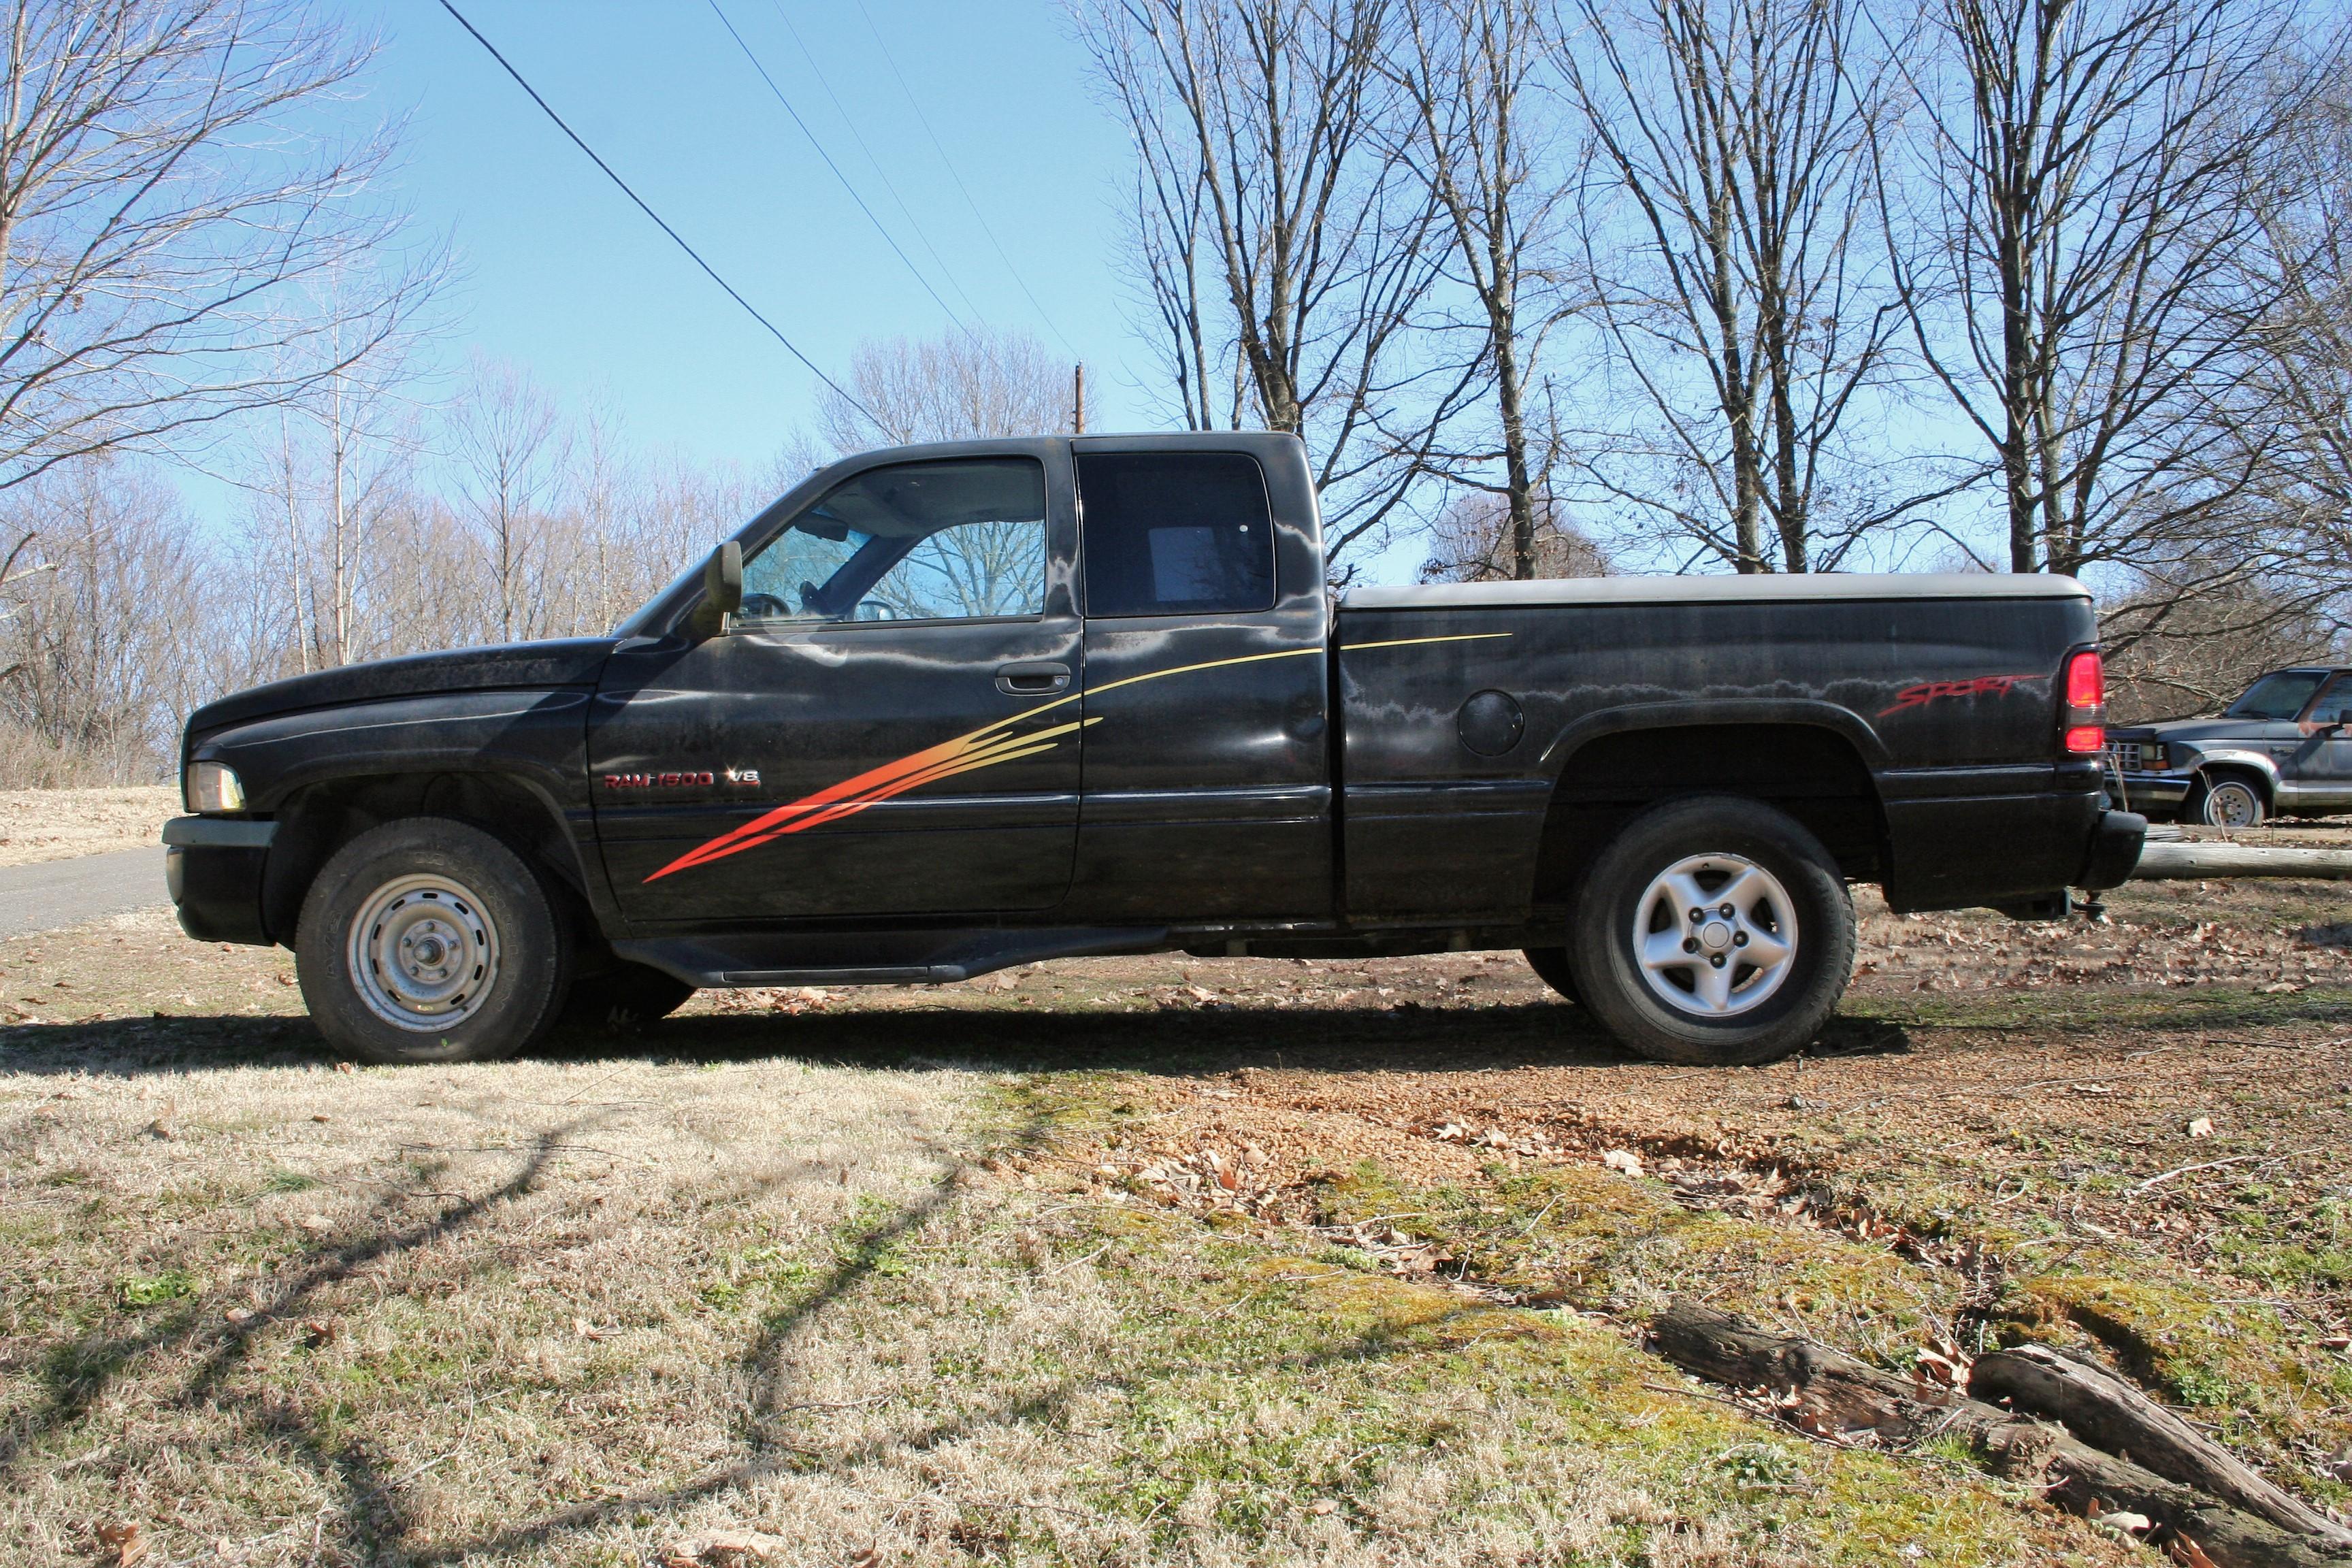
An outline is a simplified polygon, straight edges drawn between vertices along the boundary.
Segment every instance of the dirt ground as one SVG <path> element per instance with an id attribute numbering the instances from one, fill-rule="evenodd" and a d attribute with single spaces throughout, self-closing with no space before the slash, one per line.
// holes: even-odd
<path id="1" fill-rule="evenodd" d="M 182 810 L 177 787 L 160 785 L 125 788 L 0 791 L 0 868 L 49 861 L 157 844 L 163 822 Z"/>
<path id="2" fill-rule="evenodd" d="M 2111 1363 L 2294 1492 L 2342 1510 L 2352 1496 L 2352 889 L 2322 883 L 2148 884 L 2108 896 L 2105 923 L 2021 926 L 1988 914 L 1896 918 L 1865 898 L 1864 964 L 1840 1016 L 1812 1050 L 1765 1068 L 1712 1071 L 1634 1061 L 1507 953 L 1339 963 L 1115 958 L 1037 966 L 950 988 L 709 994 L 639 1039 L 572 1038 L 513 1065 L 339 1072 L 301 1017 L 287 954 L 187 942 L 158 911 L 0 946 L 0 1562 L 98 1561 L 128 1530 L 173 1563 L 719 1563 L 734 1531 L 787 1563 L 2122 1563 L 2156 1554 L 2039 1504 L 1954 1450 L 1825 1443 L 1688 1379 L 1645 1350 L 1641 1325 L 1671 1296 L 1690 1293 L 1906 1372 L 2026 1339 L 2065 1344 Z"/>

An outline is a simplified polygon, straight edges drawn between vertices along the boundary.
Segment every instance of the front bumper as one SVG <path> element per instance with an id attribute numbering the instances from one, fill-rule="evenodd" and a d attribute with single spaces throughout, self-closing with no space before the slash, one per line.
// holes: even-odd
<path id="1" fill-rule="evenodd" d="M 277 826 L 275 822 L 184 816 L 166 822 L 163 831 L 166 884 L 184 932 L 199 940 L 264 945 L 272 944 L 263 919 L 262 890 L 264 869 Z"/>
<path id="2" fill-rule="evenodd" d="M 2178 809 L 2189 795 L 2194 781 L 2193 774 L 2128 772 L 2120 774 L 2110 772 L 2105 778 L 2106 795 L 2119 806 L 2135 813 L 2148 808 L 2163 810 Z"/>

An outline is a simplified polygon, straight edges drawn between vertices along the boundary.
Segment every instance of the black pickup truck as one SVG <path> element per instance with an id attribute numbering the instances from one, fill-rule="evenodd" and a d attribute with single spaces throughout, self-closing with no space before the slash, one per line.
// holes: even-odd
<path id="1" fill-rule="evenodd" d="M 1616 578 L 1329 592 L 1306 454 L 1284 435 L 1003 439 L 873 452 L 824 468 L 766 510 L 607 637 L 436 653 L 321 672 L 241 692 L 193 713 L 183 743 L 186 816 L 166 826 L 170 889 L 192 937 L 292 947 L 310 1012 L 336 1047 L 379 1062 L 488 1058 L 524 1048 L 562 1016 L 658 1018 L 700 986 L 941 983 L 1051 957 L 1160 952 L 1315 958 L 1512 948 L 1637 1052 L 1703 1064 L 1761 1061 L 1806 1043 L 1843 994 L 1856 942 L 1848 881 L 1877 882 L 1896 910 L 1988 905 L 2024 919 L 2063 914 L 2070 889 L 2114 886 L 2134 865 L 2145 825 L 2102 796 L 2103 687 L 2092 604 L 2079 584 L 2053 576 L 1788 576 Z"/>

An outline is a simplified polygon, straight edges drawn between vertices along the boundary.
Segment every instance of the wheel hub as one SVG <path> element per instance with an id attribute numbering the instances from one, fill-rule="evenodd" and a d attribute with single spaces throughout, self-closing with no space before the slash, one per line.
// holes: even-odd
<path id="1" fill-rule="evenodd" d="M 1757 863 L 1737 854 L 1718 853 L 1685 858 L 1658 873 L 1637 902 L 1631 933 L 1636 965 L 1652 994 L 1680 1013 L 1720 1019 L 1749 1011 L 1777 993 L 1790 973 L 1797 950 L 1798 930 L 1794 903 L 1780 881 Z"/>
<path id="2" fill-rule="evenodd" d="M 492 992 L 499 963 L 499 935 L 483 903 L 470 889 L 448 878 L 415 874 L 386 882 L 367 899 L 352 924 L 347 951 L 349 972 L 360 998 L 376 1016 L 401 1028 L 421 1033 L 443 1030 L 476 1014 Z"/>

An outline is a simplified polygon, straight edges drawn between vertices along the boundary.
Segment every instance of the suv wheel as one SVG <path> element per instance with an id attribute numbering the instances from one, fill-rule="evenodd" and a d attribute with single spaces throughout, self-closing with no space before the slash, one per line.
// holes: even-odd
<path id="1" fill-rule="evenodd" d="M 2226 774 L 2201 776 L 2187 805 L 2186 816 L 2200 825 L 2225 828 L 2242 829 L 2259 826 L 2266 816 L 2264 798 L 2259 785 L 2242 775 Z"/>
<path id="2" fill-rule="evenodd" d="M 305 899 L 297 933 L 297 973 L 310 1016 L 331 1044 L 348 1055 L 382 1064 L 494 1059 L 510 1056 L 534 1042 L 554 1021 L 563 998 L 570 967 L 570 939 L 538 874 L 509 847 L 478 827 L 450 819 L 416 816 L 384 824 L 352 839 L 327 862 Z"/>
<path id="3" fill-rule="evenodd" d="M 1852 903 L 1834 861 L 1810 832 L 1788 816 L 1759 802 L 1727 796 L 1670 802 L 1635 819 L 1601 853 L 1580 892 L 1570 949 L 1582 1000 L 1622 1044 L 1652 1059 L 1706 1065 L 1751 1064 L 1779 1058 L 1808 1043 L 1828 1019 L 1851 977 L 1856 938 Z"/>

